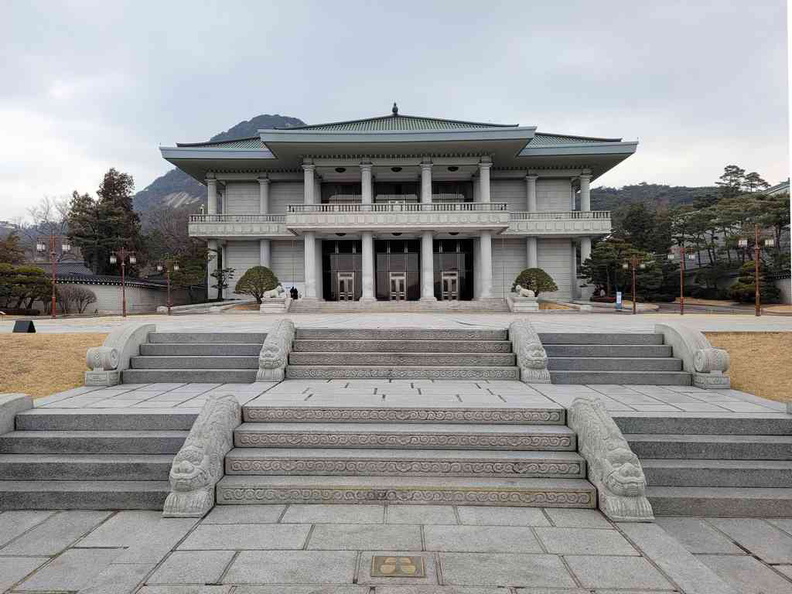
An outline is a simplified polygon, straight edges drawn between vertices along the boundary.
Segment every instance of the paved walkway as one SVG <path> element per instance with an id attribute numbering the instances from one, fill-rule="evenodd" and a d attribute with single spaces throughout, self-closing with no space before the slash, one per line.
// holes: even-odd
<path id="1" fill-rule="evenodd" d="M 438 328 L 505 328 L 512 321 L 526 316 L 504 313 L 493 314 L 479 313 L 363 313 L 338 313 L 267 315 L 256 312 L 242 312 L 233 314 L 197 314 L 173 316 L 159 315 L 135 315 L 125 319 L 117 316 L 57 319 L 42 318 L 34 320 L 38 332 L 108 332 L 125 322 L 144 322 L 157 324 L 157 331 L 186 332 L 226 331 L 231 332 L 264 331 L 272 326 L 276 320 L 287 317 L 293 320 L 298 327 L 377 328 L 403 327 Z M 694 328 L 704 331 L 792 331 L 792 316 L 764 316 L 760 317 L 727 315 L 696 315 L 652 314 L 631 315 L 627 314 L 582 314 L 577 312 L 537 314 L 528 316 L 539 332 L 653 332 L 654 324 L 669 321 L 681 321 Z M 0 321 L 0 332 L 11 332 L 13 321 Z"/>
<path id="2" fill-rule="evenodd" d="M 181 594 L 576 594 L 632 594 L 678 592 L 688 594 L 792 594 L 792 520 L 665 518 L 654 524 L 613 524 L 595 510 L 389 505 L 218 506 L 203 520 L 162 518 L 158 512 L 136 511 L 13 511 L 0 513 L 0 592 L 47 592 Z M 425 567 L 425 577 L 372 577 L 372 556 L 397 557 L 418 556 Z"/>

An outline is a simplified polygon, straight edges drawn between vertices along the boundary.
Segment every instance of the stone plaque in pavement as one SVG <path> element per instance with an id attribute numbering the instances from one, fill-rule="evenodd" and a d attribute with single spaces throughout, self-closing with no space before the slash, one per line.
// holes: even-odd
<path id="1" fill-rule="evenodd" d="M 414 556 L 373 556 L 372 560 L 371 577 L 377 577 L 422 578 L 426 577 L 426 570 L 423 556 L 412 555 Z"/>

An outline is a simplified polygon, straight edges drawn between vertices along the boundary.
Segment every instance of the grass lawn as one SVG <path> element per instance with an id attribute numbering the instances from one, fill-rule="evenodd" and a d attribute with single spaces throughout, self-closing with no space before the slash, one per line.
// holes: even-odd
<path id="1" fill-rule="evenodd" d="M 35 397 L 40 397 L 79 386 L 84 385 L 85 357 L 88 347 L 101 345 L 108 334 L 102 333 L 26 334 L 11 334 L 0 334 L 0 351 L 3 357 L 3 363 L 0 367 L 0 393 L 16 392 L 25 393 Z"/>
<path id="2" fill-rule="evenodd" d="M 792 401 L 792 332 L 706 332 L 706 336 L 714 346 L 726 349 L 730 355 L 731 366 L 729 371 L 732 387 L 744 391 L 769 399 L 780 401 Z"/>

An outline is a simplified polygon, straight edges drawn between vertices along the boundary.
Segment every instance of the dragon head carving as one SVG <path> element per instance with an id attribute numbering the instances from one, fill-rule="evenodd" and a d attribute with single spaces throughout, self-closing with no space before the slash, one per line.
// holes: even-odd
<path id="1" fill-rule="evenodd" d="M 602 461 L 603 470 L 602 479 L 607 488 L 615 494 L 627 497 L 637 497 L 643 495 L 646 483 L 644 474 L 637 457 L 631 450 L 621 447 L 617 447 L 607 452 Z"/>

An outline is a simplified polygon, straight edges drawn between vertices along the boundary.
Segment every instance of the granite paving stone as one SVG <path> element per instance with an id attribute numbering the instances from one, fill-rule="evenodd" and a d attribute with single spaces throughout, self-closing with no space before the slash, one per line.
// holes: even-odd
<path id="1" fill-rule="evenodd" d="M 417 506 L 409 505 L 389 505 L 387 509 L 387 524 L 458 524 L 457 519 L 452 506 L 444 506 L 422 505 Z"/>
<path id="2" fill-rule="evenodd" d="M 536 527 L 536 534 L 549 553 L 567 555 L 640 555 L 621 534 L 614 530 L 575 528 Z"/>
<path id="3" fill-rule="evenodd" d="M 468 553 L 439 553 L 441 575 L 445 583 L 451 585 L 472 585 L 574 588 L 576 585 L 558 556 L 538 554 Z"/>
<path id="4" fill-rule="evenodd" d="M 685 517 L 658 517 L 655 521 L 657 525 L 661 527 L 681 543 L 686 549 L 695 554 L 728 554 L 739 555 L 746 554 L 744 550 L 737 546 L 726 536 L 712 527 L 707 521 L 701 518 Z"/>
<path id="5" fill-rule="evenodd" d="M 283 523 L 338 523 L 342 524 L 361 523 L 384 523 L 384 505 L 350 505 L 296 504 L 289 506 L 281 521 Z"/>
<path id="6" fill-rule="evenodd" d="M 64 511 L 56 514 L 7 545 L 0 549 L 0 556 L 56 555 L 110 516 L 112 512 L 96 511 Z"/>
<path id="7" fill-rule="evenodd" d="M 747 556 L 701 555 L 696 557 L 710 568 L 723 579 L 736 585 L 742 594 L 792 594 L 792 583 L 753 557 Z"/>
<path id="8" fill-rule="evenodd" d="M 425 548 L 429 551 L 472 552 L 539 553 L 544 552 L 536 538 L 531 527 L 491 526 L 454 526 L 428 525 L 424 528 Z"/>
<path id="9" fill-rule="evenodd" d="M 177 551 L 171 554 L 159 567 L 152 576 L 147 579 L 147 584 L 217 584 L 236 552 L 230 551 Z"/>
<path id="10" fill-rule="evenodd" d="M 768 521 L 776 527 L 791 535 L 792 535 L 792 519 L 769 519 Z"/>
<path id="11" fill-rule="evenodd" d="M 375 577 L 371 575 L 372 565 L 372 557 L 377 556 L 400 557 L 417 555 L 416 551 L 363 551 L 359 557 L 357 576 L 357 583 L 371 585 L 408 585 L 412 586 L 423 585 L 438 585 L 438 580 L 435 555 L 430 553 L 419 554 L 423 559 L 425 570 L 425 577 Z"/>
<path id="12" fill-rule="evenodd" d="M 775 565 L 774 569 L 788 577 L 792 581 L 792 565 Z"/>
<path id="13" fill-rule="evenodd" d="M 230 550 L 299 549 L 303 547 L 311 525 L 247 524 L 241 524 L 227 525 L 215 524 L 213 525 L 200 525 L 179 545 L 178 550 Z"/>
<path id="14" fill-rule="evenodd" d="M 376 594 L 509 594 L 509 590 L 497 586 L 483 587 L 435 586 L 395 586 L 379 585 L 376 589 Z M 542 589 L 538 590 L 533 589 L 529 590 L 517 590 L 518 594 L 590 594 L 590 590 L 576 590 Z"/>
<path id="15" fill-rule="evenodd" d="M 48 557 L 0 557 L 0 592 L 4 592 L 14 584 L 20 581 L 30 573 L 51 559 Z"/>
<path id="16" fill-rule="evenodd" d="M 276 586 L 250 586 L 242 585 L 235 588 L 232 594 L 370 594 L 370 586 L 318 585 L 314 584 L 309 586 L 286 586 L 282 585 Z M 506 594 L 502 592 L 499 594 Z"/>
<path id="17" fill-rule="evenodd" d="M 77 542 L 74 546 L 87 548 L 94 547 L 127 547 L 136 543 L 138 539 L 146 536 L 149 530 L 159 523 L 163 513 L 155 511 L 121 511 L 115 515 Z"/>
<path id="18" fill-rule="evenodd" d="M 247 505 L 241 506 L 227 505 L 225 506 L 215 506 L 209 514 L 202 521 L 203 525 L 210 524 L 260 524 L 277 523 L 283 512 L 286 506 L 284 505 Z"/>
<path id="19" fill-rule="evenodd" d="M 147 531 L 145 537 L 132 545 L 114 562 L 121 563 L 141 564 L 148 563 L 156 563 L 163 559 L 167 554 L 198 523 L 198 519 L 186 518 L 162 518 Z"/>
<path id="20" fill-rule="evenodd" d="M 32 590 L 41 591 L 76 591 L 88 586 L 95 577 L 106 569 L 121 553 L 121 549 L 72 549 L 63 553 L 23 582 L 15 588 L 20 591 Z"/>
<path id="21" fill-rule="evenodd" d="M 152 586 L 145 586 L 137 591 L 135 594 L 231 594 L 234 589 L 232 585 L 213 586 L 183 585 L 154 585 Z"/>
<path id="22" fill-rule="evenodd" d="M 613 529 L 613 526 L 602 513 L 597 510 L 575 509 L 551 508 L 545 508 L 545 512 L 550 518 L 553 524 L 558 527 L 579 528 L 590 528 Z"/>
<path id="23" fill-rule="evenodd" d="M 718 529 L 725 533 L 740 545 L 746 548 L 767 563 L 792 563 L 792 536 L 763 520 L 759 519 L 729 519 L 713 518 L 708 521 Z"/>
<path id="24" fill-rule="evenodd" d="M 55 512 L 49 511 L 7 511 L 0 514 L 0 548 L 28 530 L 41 523 Z"/>
<path id="25" fill-rule="evenodd" d="M 470 525 L 494 525 L 517 526 L 549 526 L 550 524 L 540 508 L 514 507 L 493 507 L 461 506 L 457 508 L 461 524 Z"/>
<path id="26" fill-rule="evenodd" d="M 139 564 L 122 564 L 112 563 L 103 571 L 94 577 L 88 586 L 80 590 L 80 594 L 129 594 L 137 591 L 138 587 L 156 565 L 151 563 Z"/>
<path id="27" fill-rule="evenodd" d="M 420 527 L 415 525 L 342 524 L 315 524 L 306 549 L 313 550 L 406 550 L 418 551 L 422 548 Z"/>
<path id="28" fill-rule="evenodd" d="M 224 583 L 235 584 L 352 584 L 358 553 L 354 551 L 243 551 L 234 560 L 223 579 Z"/>
<path id="29" fill-rule="evenodd" d="M 564 558 L 572 571 L 578 578 L 582 586 L 590 588 L 645 589 L 674 590 L 673 585 L 643 557 L 594 556 L 577 556 L 571 555 Z"/>

